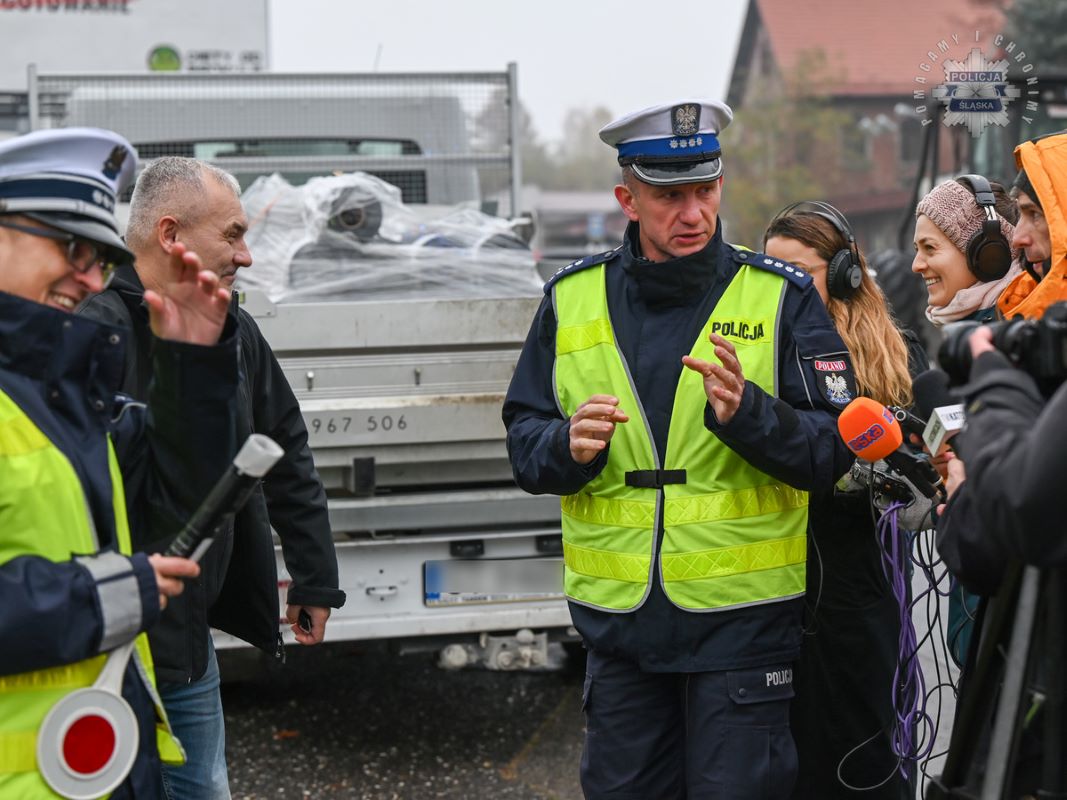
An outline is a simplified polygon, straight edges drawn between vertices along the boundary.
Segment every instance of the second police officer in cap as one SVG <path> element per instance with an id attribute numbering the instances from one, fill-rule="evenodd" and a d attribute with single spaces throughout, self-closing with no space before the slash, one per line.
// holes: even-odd
<path id="1" fill-rule="evenodd" d="M 733 115 L 722 103 L 692 99 L 644 109 L 607 125 L 599 136 L 617 150 L 623 181 L 613 191 L 630 223 L 620 248 L 575 262 L 551 278 L 515 371 L 502 413 L 516 482 L 528 492 L 561 494 L 566 590 L 573 621 L 589 652 L 583 703 L 587 724 L 580 778 L 587 798 L 786 798 L 795 779 L 796 757 L 789 729 L 792 665 L 801 645 L 808 491 L 831 487 L 852 460 L 837 434 L 835 417 L 855 393 L 848 355 L 807 275 L 793 266 L 725 243 L 719 215 L 724 167 L 717 136 Z"/>

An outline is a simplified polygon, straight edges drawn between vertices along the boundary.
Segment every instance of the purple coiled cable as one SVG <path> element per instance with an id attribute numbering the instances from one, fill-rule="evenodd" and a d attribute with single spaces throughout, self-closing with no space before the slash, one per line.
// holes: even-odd
<path id="1" fill-rule="evenodd" d="M 898 514 L 905 504 L 895 503 L 888 507 L 878 521 L 876 528 L 882 559 L 883 572 L 897 602 L 900 625 L 897 662 L 895 670 L 892 697 L 896 721 L 891 737 L 893 752 L 898 757 L 900 774 L 907 779 L 910 765 L 928 755 L 933 747 L 934 737 L 929 735 L 921 749 L 915 735 L 919 723 L 928 726 L 932 723 L 926 710 L 926 689 L 925 680 L 918 658 L 918 642 L 911 614 L 913 605 L 909 597 L 912 533 L 899 529 Z"/>

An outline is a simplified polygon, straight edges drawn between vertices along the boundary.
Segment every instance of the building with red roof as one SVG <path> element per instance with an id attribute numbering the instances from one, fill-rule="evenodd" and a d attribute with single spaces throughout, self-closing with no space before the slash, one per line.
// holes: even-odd
<path id="1" fill-rule="evenodd" d="M 869 252 L 898 245 L 897 238 L 913 196 L 923 148 L 924 129 L 933 123 L 938 127 L 936 169 L 941 175 L 959 173 L 972 161 L 972 137 L 965 126 L 947 127 L 929 116 L 938 102 L 930 96 L 934 87 L 945 82 L 945 60 L 964 57 L 972 44 L 988 54 L 1001 53 L 1011 44 L 1004 35 L 1003 4 L 994 0 L 895 0 L 886 3 L 863 0 L 750 0 L 728 91 L 728 103 L 737 111 L 758 106 L 793 82 L 822 97 L 840 120 L 837 132 L 822 136 L 811 152 L 793 153 L 791 157 L 805 159 L 822 183 L 823 199 L 840 208 L 850 219 L 862 248 Z M 814 75 L 801 74 L 814 63 L 819 65 Z M 781 197 L 783 203 L 808 198 Z"/>

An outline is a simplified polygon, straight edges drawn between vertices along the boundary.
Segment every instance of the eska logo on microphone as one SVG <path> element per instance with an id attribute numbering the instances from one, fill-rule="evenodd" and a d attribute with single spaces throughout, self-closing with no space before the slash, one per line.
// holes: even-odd
<path id="1" fill-rule="evenodd" d="M 885 429 L 880 423 L 874 423 L 863 433 L 847 442 L 848 448 L 856 453 L 865 449 L 885 435 Z"/>

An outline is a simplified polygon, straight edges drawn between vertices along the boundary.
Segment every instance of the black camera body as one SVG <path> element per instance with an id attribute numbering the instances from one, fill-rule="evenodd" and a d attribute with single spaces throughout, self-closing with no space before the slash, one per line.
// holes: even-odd
<path id="1" fill-rule="evenodd" d="M 1067 378 L 1067 302 L 1058 302 L 1048 307 L 1042 318 L 1035 320 L 1018 319 L 988 323 L 993 332 L 993 342 L 996 349 L 1006 355 L 1012 363 L 1032 376 L 1044 392 L 1051 393 Z M 963 385 L 969 378 L 972 361 L 969 343 L 970 334 L 982 324 L 971 320 L 947 324 L 943 331 L 943 339 L 938 351 L 938 360 L 941 368 L 949 375 L 949 386 Z"/>

